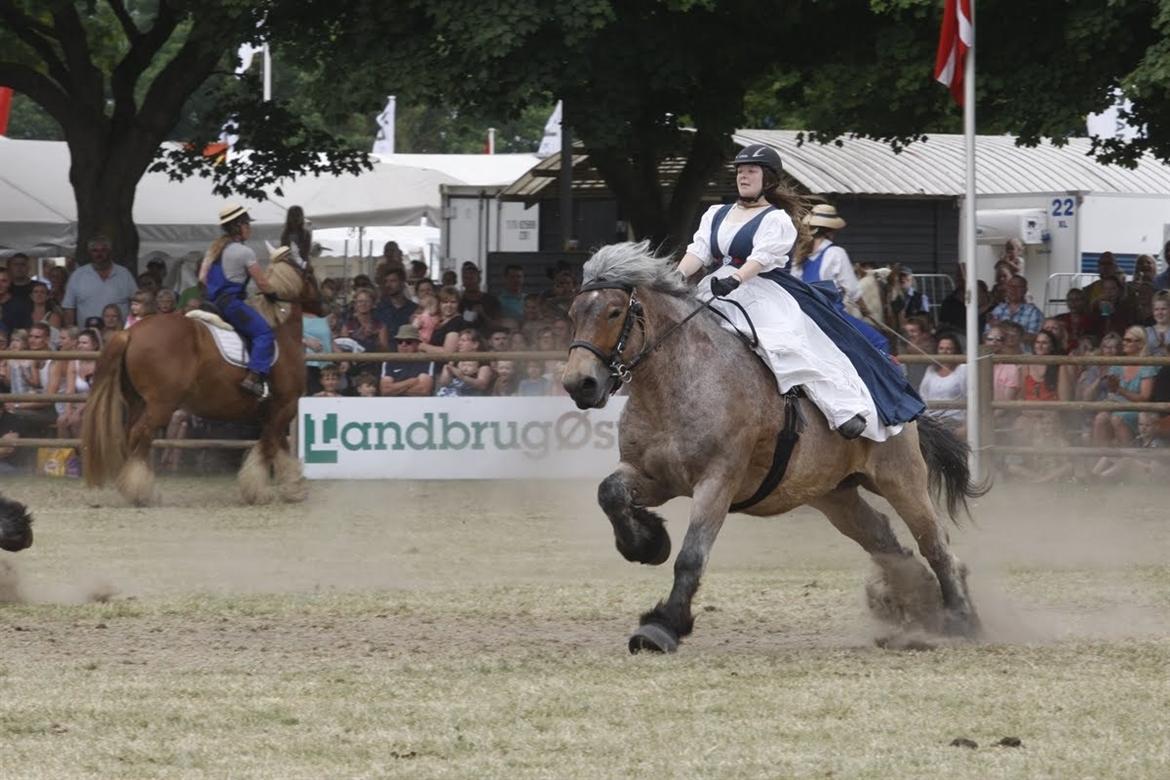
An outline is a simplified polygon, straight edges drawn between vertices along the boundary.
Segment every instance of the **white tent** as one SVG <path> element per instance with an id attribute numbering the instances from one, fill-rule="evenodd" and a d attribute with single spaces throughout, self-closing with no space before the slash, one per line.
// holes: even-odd
<path id="1" fill-rule="evenodd" d="M 365 226 L 417 225 L 424 216 L 434 224 L 440 223 L 440 185 L 462 183 L 459 179 L 432 169 L 412 167 L 376 162 L 372 171 L 337 177 L 306 177 L 281 183 L 283 195 L 273 197 L 271 202 L 285 209 L 293 205 L 300 205 L 310 219 L 314 229 Z"/>
<path id="2" fill-rule="evenodd" d="M 0 137 L 0 249 L 72 251 L 76 238 L 77 209 L 72 187 L 69 181 L 70 155 L 66 143 L 42 141 L 18 141 Z M 141 256 L 157 251 L 174 257 L 192 250 L 202 250 L 217 234 L 216 213 L 228 201 L 212 193 L 210 180 L 198 178 L 172 182 L 165 174 L 149 173 L 142 178 L 136 193 L 133 217 L 139 229 Z M 274 204 L 234 199 L 247 206 L 255 221 L 257 238 L 277 239 L 285 217 L 285 210 Z"/>
<path id="3" fill-rule="evenodd" d="M 477 155 L 435 154 L 373 154 L 380 162 L 400 166 L 429 169 L 443 173 L 457 180 L 455 183 L 483 187 L 505 187 L 510 185 L 541 161 L 535 154 L 481 154 Z"/>
<path id="4" fill-rule="evenodd" d="M 289 205 L 301 205 L 315 228 L 417 225 L 424 216 L 434 224 L 441 223 L 441 184 L 508 183 L 537 160 L 533 155 L 390 155 L 395 162 L 376 161 L 374 170 L 358 176 L 306 177 L 281 183 L 283 195 L 262 203 L 233 198 L 247 206 L 254 220 L 254 235 L 257 240 L 277 241 Z M 0 250 L 42 250 L 40 255 L 71 251 L 76 239 L 76 205 L 68 176 L 70 157 L 66 144 L 60 142 L 18 141 L 0 137 Z M 142 178 L 136 194 L 134 216 L 140 234 L 140 258 L 157 251 L 173 257 L 201 250 L 218 234 L 215 216 L 227 200 L 211 193 L 211 181 L 199 177 L 173 182 L 166 174 L 148 173 Z"/>

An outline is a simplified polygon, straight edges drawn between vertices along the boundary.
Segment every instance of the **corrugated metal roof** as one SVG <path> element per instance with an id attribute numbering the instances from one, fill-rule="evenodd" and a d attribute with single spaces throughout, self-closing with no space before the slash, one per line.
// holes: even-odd
<path id="1" fill-rule="evenodd" d="M 526 173 L 499 193 L 500 200 L 520 201 L 530 204 L 549 196 L 549 192 L 556 196 L 558 178 L 560 174 L 560 153 L 555 153 L 534 166 Z M 613 196 L 601 175 L 582 151 L 582 146 L 578 143 L 572 158 L 572 190 L 574 198 L 612 198 Z M 663 160 L 658 164 L 659 182 L 667 191 L 673 187 L 686 163 L 685 158 L 671 157 Z M 717 193 L 733 191 L 734 187 L 734 175 L 730 164 L 708 183 L 708 190 Z"/>
<path id="2" fill-rule="evenodd" d="M 732 138 L 739 144 L 764 143 L 778 150 L 786 172 L 814 193 L 922 196 L 961 196 L 964 191 L 964 136 L 938 133 L 895 154 L 888 144 L 868 139 L 844 138 L 841 146 L 798 141 L 798 131 L 745 129 L 737 131 Z M 978 136 L 976 148 L 977 190 L 982 195 L 1076 191 L 1135 194 L 1170 194 L 1170 167 L 1147 155 L 1135 169 L 1100 164 L 1087 155 L 1091 141 L 1086 138 L 1071 139 L 1063 148 L 1047 142 L 1032 148 L 1016 146 L 1014 136 Z"/>

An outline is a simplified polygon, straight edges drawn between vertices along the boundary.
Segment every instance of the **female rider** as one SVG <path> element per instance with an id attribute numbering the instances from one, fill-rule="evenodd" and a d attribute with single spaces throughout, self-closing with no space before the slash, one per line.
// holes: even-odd
<path id="1" fill-rule="evenodd" d="M 782 393 L 799 384 L 832 427 L 849 440 L 862 435 L 879 442 L 899 432 L 901 423 L 915 418 L 925 406 L 890 361 L 870 345 L 820 292 L 781 271 L 799 239 L 807 237 L 807 225 L 797 226 L 803 209 L 796 198 L 780 189 L 780 157 L 774 150 L 762 144 L 745 147 L 735 159 L 738 200 L 732 205 L 712 206 L 704 215 L 678 270 L 688 278 L 701 268 L 715 267 L 699 284 L 697 294 L 724 313 L 742 333 L 751 331 L 746 318 L 730 300 L 742 306 L 759 336 L 760 351 L 775 374 Z"/>
<path id="2" fill-rule="evenodd" d="M 228 323 L 249 342 L 250 352 L 246 375 L 240 384 L 241 389 L 264 400 L 269 394 L 266 378 L 273 361 L 275 336 L 267 321 L 253 308 L 246 303 L 246 287 L 249 277 L 266 296 L 273 295 L 254 252 L 244 244 L 251 235 L 250 217 L 244 207 L 233 204 L 220 211 L 219 222 L 224 234 L 213 243 L 204 257 L 199 278 L 207 287 L 206 299 L 214 303 Z"/>

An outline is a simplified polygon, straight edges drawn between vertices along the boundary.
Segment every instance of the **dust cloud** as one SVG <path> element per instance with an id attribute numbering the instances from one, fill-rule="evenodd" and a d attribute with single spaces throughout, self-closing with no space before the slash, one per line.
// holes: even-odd
<path id="1" fill-rule="evenodd" d="M 457 590 L 542 584 L 550 588 L 622 583 L 667 594 L 672 566 L 646 567 L 626 563 L 614 549 L 611 530 L 596 502 L 596 484 L 577 482 L 485 482 L 473 481 L 312 483 L 306 504 L 241 507 L 231 480 L 179 478 L 161 480 L 162 507 L 128 508 L 112 493 L 88 493 L 78 484 L 31 479 L 6 488 L 30 505 L 38 521 L 36 546 L 15 556 L 0 554 L 0 600 L 69 604 L 125 598 L 173 597 L 188 594 L 320 593 L 361 590 Z M 954 550 L 970 568 L 969 586 L 990 643 L 1022 643 L 1165 636 L 1170 630 L 1164 603 L 1170 559 L 1170 524 L 1163 508 L 1170 493 L 1161 487 L 1056 486 L 1037 488 L 1002 482 L 972 506 L 973 520 L 948 529 Z M 847 623 L 866 626 L 863 591 L 871 566 L 864 554 L 814 510 L 801 509 L 780 518 L 730 517 L 714 548 L 707 575 L 744 582 L 786 574 L 815 582 L 821 571 L 854 578 L 857 599 L 833 601 L 836 612 L 855 611 Z M 690 501 L 676 499 L 663 508 L 676 553 L 686 528 Z M 872 625 L 865 639 L 826 626 L 824 636 L 790 635 L 788 642 L 874 641 Z M 904 545 L 913 546 L 905 527 L 880 499 L 865 497 L 889 516 Z"/>

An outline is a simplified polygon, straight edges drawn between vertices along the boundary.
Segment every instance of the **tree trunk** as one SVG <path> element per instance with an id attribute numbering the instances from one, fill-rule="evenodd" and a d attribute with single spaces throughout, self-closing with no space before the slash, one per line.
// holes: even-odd
<path id="1" fill-rule="evenodd" d="M 609 150 L 590 150 L 590 159 L 615 196 L 637 239 L 648 239 L 659 252 L 680 253 L 689 243 L 697 226 L 700 203 L 710 181 L 715 177 L 726 160 L 723 135 L 701 130 L 695 133 L 685 154 L 686 162 L 671 192 L 664 193 L 659 179 L 658 160 L 670 151 L 659 149 L 641 149 L 637 159 Z"/>
<path id="2" fill-rule="evenodd" d="M 74 190 L 78 217 L 76 259 L 79 265 L 89 262 L 86 245 L 94 236 L 103 235 L 111 241 L 113 260 L 126 267 L 134 274 L 138 273 L 139 234 L 133 219 L 133 208 L 137 186 L 158 144 L 141 133 L 126 133 L 117 141 L 107 141 L 103 129 L 84 132 L 83 138 L 71 133 L 68 139 L 71 156 L 70 180 Z"/>

